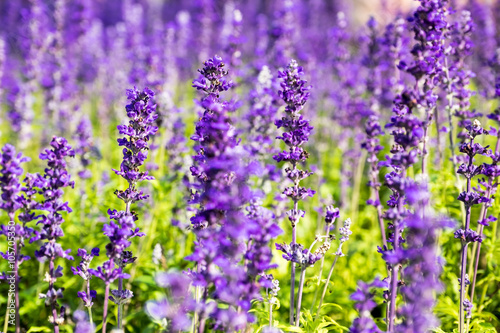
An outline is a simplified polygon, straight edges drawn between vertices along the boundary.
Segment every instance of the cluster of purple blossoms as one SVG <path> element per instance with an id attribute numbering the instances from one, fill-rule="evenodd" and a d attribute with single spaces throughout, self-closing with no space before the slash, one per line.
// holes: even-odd
<path id="1" fill-rule="evenodd" d="M 22 163 L 29 161 L 29 158 L 22 156 L 22 153 L 17 153 L 14 147 L 7 143 L 2 149 L 0 155 L 0 209 L 6 211 L 10 221 L 0 227 L 0 235 L 4 235 L 8 242 L 9 246 L 14 251 L 0 252 L 0 256 L 14 264 L 11 270 L 15 273 L 9 278 L 5 272 L 0 275 L 0 279 L 14 279 L 15 297 L 15 314 L 17 328 L 20 320 L 19 314 L 20 304 L 18 292 L 19 286 L 19 275 L 18 270 L 23 261 L 31 259 L 20 251 L 24 245 L 24 239 L 29 237 L 33 233 L 33 229 L 27 227 L 24 221 L 20 218 L 22 225 L 15 223 L 15 214 L 19 209 L 24 208 L 22 196 L 20 194 L 22 189 L 20 179 L 19 179 L 23 173 Z"/>
<path id="2" fill-rule="evenodd" d="M 147 171 L 141 172 L 139 169 L 144 163 L 148 156 L 148 142 L 158 129 L 154 124 L 158 116 L 156 112 L 156 106 L 153 102 L 154 92 L 147 88 L 142 91 L 135 88 L 127 90 L 127 97 L 130 102 L 126 107 L 127 116 L 129 117 L 129 123 L 126 125 L 120 125 L 117 127 L 120 134 L 126 136 L 117 140 L 120 147 L 123 146 L 123 160 L 120 166 L 120 170 L 112 169 L 116 174 L 122 177 L 128 182 L 129 186 L 126 190 L 120 191 L 115 191 L 118 198 L 124 201 L 129 209 L 130 204 L 148 198 L 143 192 L 136 189 L 136 185 L 141 181 L 155 179 L 151 176 L 149 176 Z"/>
<path id="3" fill-rule="evenodd" d="M 155 179 L 146 172 L 139 170 L 147 158 L 148 144 L 151 136 L 155 134 L 158 128 L 154 124 L 158 116 L 156 112 L 156 105 L 151 101 L 155 94 L 146 87 L 142 92 L 135 88 L 127 90 L 127 97 L 130 102 L 126 107 L 127 115 L 129 119 L 128 125 L 118 125 L 118 132 L 126 136 L 117 140 L 120 146 L 123 146 L 123 159 L 119 170 L 112 169 L 118 175 L 123 177 L 128 183 L 128 188 L 124 190 L 116 190 L 115 193 L 119 199 L 123 200 L 125 204 L 125 211 L 120 211 L 109 209 L 108 213 L 111 222 L 103 226 L 103 231 L 110 241 L 106 246 L 106 252 L 109 260 L 95 270 L 89 269 L 90 274 L 94 275 L 104 281 L 106 286 L 103 322 L 103 331 L 106 327 L 108 298 L 118 305 L 118 328 L 122 327 L 122 316 L 123 306 L 133 295 L 131 291 L 123 289 L 123 279 L 130 277 L 124 271 L 125 266 L 134 263 L 137 258 L 133 256 L 132 251 L 125 251 L 131 244 L 130 239 L 136 236 L 140 237 L 144 236 L 135 223 L 138 219 L 137 214 L 131 210 L 131 204 L 147 198 L 141 190 L 137 189 L 137 184 L 141 181 Z M 111 290 L 113 297 L 109 295 L 111 283 L 118 278 L 118 290 Z"/>
<path id="4" fill-rule="evenodd" d="M 411 216 L 405 206 L 409 201 L 414 181 L 407 177 L 407 169 L 417 162 L 419 154 L 423 154 L 421 173 L 426 176 L 426 153 L 427 131 L 433 118 L 437 97 L 434 90 L 442 70 L 443 46 L 442 40 L 448 25 L 446 21 L 446 2 L 422 0 L 418 8 L 410 19 L 415 36 L 416 42 L 411 51 L 415 60 L 410 64 L 400 60 L 398 68 L 411 74 L 416 82 L 412 89 L 404 89 L 394 100 L 393 114 L 386 127 L 394 139 L 394 143 L 390 151 L 393 155 L 378 164 L 394 169 L 385 176 L 385 184 L 392 192 L 387 203 L 389 209 L 382 215 L 389 223 L 388 228 L 390 232 L 386 241 L 392 245 L 392 250 L 385 244 L 379 250 L 387 264 L 388 270 L 391 276 L 388 290 L 386 295 L 389 300 L 387 316 L 388 331 L 395 331 L 396 304 L 399 282 L 399 272 L 403 264 L 408 261 L 407 254 L 410 249 L 410 243 L 405 250 L 403 245 L 406 241 L 403 237 L 403 230 Z M 425 118 L 422 122 L 417 116 L 421 108 L 424 108 Z M 423 143 L 422 151 L 418 146 Z"/>
<path id="5" fill-rule="evenodd" d="M 40 249 L 35 251 L 35 255 L 39 261 L 49 260 L 49 271 L 46 280 L 49 284 L 49 288 L 46 294 L 40 294 L 40 298 L 45 299 L 45 304 L 51 308 L 49 320 L 54 326 L 54 331 L 59 332 L 59 325 L 63 323 L 64 319 L 64 306 L 62 306 L 58 315 L 59 306 L 56 300 L 63 297 L 63 288 L 57 289 L 55 287 L 56 280 L 63 275 L 61 266 L 55 267 L 55 261 L 57 257 L 63 258 L 69 260 L 73 260 L 73 257 L 69 255 L 72 249 L 64 250 L 57 240 L 64 235 L 61 225 L 64 221 L 62 214 L 63 212 L 70 213 L 72 211 L 67 202 L 62 202 L 63 188 L 68 187 L 74 188 L 74 184 L 68 172 L 65 157 L 74 157 L 75 153 L 65 138 L 59 137 L 54 137 L 50 144 L 52 148 L 46 150 L 39 156 L 41 160 L 47 160 L 47 167 L 43 176 L 38 176 L 34 184 L 39 189 L 38 193 L 42 196 L 42 200 L 36 208 L 47 213 L 39 215 L 37 224 L 42 224 L 41 231 L 34 231 L 34 236 L 30 239 L 30 243 L 40 240 L 45 241 L 41 246 Z"/>
<path id="6" fill-rule="evenodd" d="M 249 111 L 245 116 L 248 123 L 248 127 L 246 131 L 249 133 L 248 142 L 248 146 L 251 155 L 259 159 L 264 158 L 274 151 L 273 144 L 274 139 L 272 135 L 274 129 L 272 125 L 274 124 L 275 116 L 279 107 L 279 99 L 276 93 L 276 81 L 273 76 L 269 67 L 264 65 L 258 74 L 254 89 L 249 92 L 249 102 L 250 104 Z"/>
<path id="7" fill-rule="evenodd" d="M 467 250 L 469 243 L 483 242 L 480 234 L 470 228 L 471 221 L 472 207 L 479 204 L 489 202 L 490 198 L 472 190 L 472 179 L 483 172 L 484 165 L 475 166 L 474 161 L 475 155 L 486 155 L 488 151 L 487 148 L 478 143 L 474 142 L 475 138 L 480 135 L 488 133 L 481 126 L 480 122 L 476 119 L 470 124 L 466 126 L 468 133 L 469 140 L 462 143 L 460 147 L 460 152 L 465 154 L 465 162 L 458 167 L 457 173 L 463 175 L 466 179 L 466 186 L 465 191 L 461 192 L 457 199 L 463 203 L 465 207 L 465 223 L 462 229 L 456 230 L 454 234 L 455 238 L 460 239 L 462 244 L 461 251 L 461 269 L 459 282 L 460 284 L 460 301 L 459 324 L 459 330 L 461 333 L 464 329 L 464 318 L 466 310 L 466 290 Z"/>
<path id="8" fill-rule="evenodd" d="M 370 116 L 365 125 L 366 140 L 360 146 L 368 152 L 367 161 L 369 164 L 369 179 L 368 186 L 370 186 L 372 194 L 370 199 L 366 203 L 373 206 L 376 208 L 379 225 L 382 237 L 383 245 L 387 246 L 385 227 L 383 221 L 383 212 L 382 214 L 383 207 L 380 200 L 380 190 L 381 184 L 379 180 L 380 165 L 379 164 L 378 153 L 383 150 L 383 146 L 380 145 L 380 140 L 379 138 L 383 133 L 378 117 L 375 115 Z"/>
<path id="9" fill-rule="evenodd" d="M 466 59 L 471 55 L 474 45 L 471 39 L 471 35 L 474 29 L 474 23 L 472 20 L 470 12 L 463 10 L 460 14 L 460 18 L 454 25 L 451 30 L 452 38 L 450 45 L 450 49 L 452 53 L 452 63 L 450 66 L 450 76 L 456 79 L 451 79 L 451 90 L 456 101 L 453 105 L 455 109 L 454 116 L 458 118 L 458 124 L 459 130 L 457 134 L 459 142 L 465 142 L 468 138 L 468 130 L 465 128 L 471 124 L 471 120 L 481 116 L 474 110 L 470 110 L 470 97 L 474 94 L 469 87 L 470 81 L 476 75 L 467 67 Z"/>
<path id="10" fill-rule="evenodd" d="M 225 79 L 228 73 L 220 57 L 216 56 L 204 62 L 204 68 L 199 70 L 201 76 L 193 82 L 193 87 L 203 92 L 203 97 L 197 103 L 203 110 L 199 120 L 196 125 L 196 133 L 190 138 L 196 142 L 195 149 L 197 155 L 193 157 L 195 164 L 190 168 L 191 174 L 197 180 L 193 185 L 196 191 L 191 195 L 191 204 L 197 204 L 199 208 L 191 220 L 192 228 L 197 238 L 194 250 L 186 259 L 197 263 L 197 268 L 189 272 L 197 292 L 203 290 L 195 311 L 197 316 L 196 329 L 202 333 L 208 324 L 215 329 L 233 331 L 241 329 L 249 322 L 253 321 L 253 317 L 249 312 L 252 299 L 258 298 L 260 289 L 255 275 L 270 267 L 270 252 L 263 246 L 275 232 L 271 217 L 263 213 L 252 212 L 252 207 L 247 215 L 240 209 L 249 203 L 254 196 L 245 182 L 249 172 L 248 168 L 242 164 L 244 149 L 238 149 L 239 140 L 230 115 L 234 108 L 234 104 L 221 99 L 219 94 L 231 88 L 232 82 Z M 244 258 L 247 266 L 237 264 Z M 266 231 L 272 232 L 265 236 Z"/>
<path id="11" fill-rule="evenodd" d="M 92 301 L 97 295 L 96 291 L 90 289 L 90 282 L 92 275 L 89 270 L 90 270 L 90 264 L 92 260 L 95 256 L 99 256 L 100 248 L 93 248 L 89 254 L 85 249 L 78 249 L 77 256 L 81 257 L 81 261 L 77 267 L 71 267 L 72 271 L 74 275 L 78 275 L 85 281 L 86 285 L 86 291 L 81 291 L 77 293 L 77 296 L 83 300 L 84 306 L 89 309 L 90 321 L 92 323 L 91 311 L 90 309 L 94 303 Z"/>
<path id="12" fill-rule="evenodd" d="M 455 223 L 451 220 L 442 216 L 436 216 L 430 207 L 430 193 L 426 185 L 414 183 L 406 191 L 407 202 L 412 208 L 412 212 L 406 216 L 404 223 L 406 228 L 406 247 L 403 254 L 407 265 L 402 271 L 402 277 L 404 277 L 404 283 L 400 288 L 405 302 L 397 313 L 403 318 L 402 323 L 396 326 L 396 332 L 424 332 L 438 325 L 438 321 L 433 312 L 436 301 L 436 294 L 441 292 L 443 287 L 440 281 L 443 259 L 439 256 L 438 239 L 441 229 L 454 227 Z"/>
<path id="13" fill-rule="evenodd" d="M 484 227 L 490 226 L 490 223 L 497 221 L 497 218 L 492 215 L 488 215 L 488 210 L 492 205 L 494 200 L 493 200 L 498 188 L 498 183 L 496 180 L 500 175 L 500 131 L 495 127 L 491 126 L 491 130 L 487 133 L 496 137 L 496 142 L 494 152 L 492 149 L 483 154 L 491 159 L 491 163 L 482 163 L 481 175 L 484 176 L 478 180 L 479 185 L 473 189 L 485 199 L 481 199 L 482 204 L 478 220 L 477 231 L 475 235 L 474 235 L 479 242 L 474 242 L 471 260 L 475 260 L 474 267 L 474 271 L 471 288 L 470 289 L 470 302 L 474 302 L 474 296 L 477 279 L 477 273 L 479 265 L 481 249 Z M 500 110 L 498 108 L 486 117 L 496 122 L 496 126 L 500 125 Z M 464 305 L 464 308 L 466 312 L 468 307 Z M 466 319 L 470 319 L 467 315 Z"/>
<path id="14" fill-rule="evenodd" d="M 313 173 L 298 168 L 298 164 L 306 161 L 309 156 L 308 152 L 301 146 L 309 140 L 313 128 L 304 117 L 301 112 L 310 95 L 310 86 L 306 85 L 308 81 L 302 80 L 303 70 L 295 60 L 291 60 L 284 71 L 280 71 L 278 77 L 282 79 L 279 96 L 285 103 L 285 115 L 274 123 L 278 129 L 283 128 L 283 133 L 276 138 L 284 142 L 288 148 L 272 157 L 278 162 L 286 161 L 291 165 L 285 169 L 287 178 L 292 182 L 292 186 L 286 187 L 283 193 L 293 202 L 293 208 L 286 212 L 292 228 L 292 238 L 290 244 L 276 244 L 276 248 L 284 252 L 283 258 L 291 262 L 290 318 L 290 323 L 298 326 L 299 314 L 294 319 L 295 293 L 295 263 L 302 267 L 301 280 L 302 282 L 306 267 L 314 264 L 322 256 L 315 255 L 308 249 L 297 243 L 296 226 L 300 218 L 305 216 L 305 211 L 299 209 L 298 202 L 315 194 L 315 190 L 300 186 L 300 182 Z M 296 306 L 299 312 L 300 305 Z"/>
<path id="15" fill-rule="evenodd" d="M 0 209 L 6 211 L 12 221 L 14 217 L 13 214 L 22 207 L 18 199 L 21 188 L 21 183 L 19 178 L 23 173 L 22 163 L 29 161 L 30 159 L 22 156 L 22 153 L 16 153 L 15 147 L 7 143 L 1 150 L 0 159 L 0 188 L 1 194 Z"/>
<path id="16" fill-rule="evenodd" d="M 414 57 L 414 61 L 409 64 L 402 60 L 398 67 L 402 70 L 411 74 L 417 80 L 414 86 L 411 90 L 406 89 L 399 98 L 400 102 L 406 104 L 409 110 L 420 108 L 424 108 L 425 119 L 423 119 L 421 126 L 423 131 L 421 134 L 423 141 L 422 156 L 422 174 L 426 175 L 426 164 L 428 133 L 428 129 L 433 119 L 436 106 L 437 96 L 435 89 L 439 81 L 443 68 L 444 46 L 443 39 L 448 29 L 447 16 L 448 16 L 447 1 L 420 0 L 420 5 L 409 20 L 412 26 L 415 42 L 411 52 Z"/>

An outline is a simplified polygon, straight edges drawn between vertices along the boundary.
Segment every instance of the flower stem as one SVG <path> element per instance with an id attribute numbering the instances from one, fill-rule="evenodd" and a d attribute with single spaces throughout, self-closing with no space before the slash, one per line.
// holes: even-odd
<path id="1" fill-rule="evenodd" d="M 296 315 L 295 326 L 299 327 L 300 323 L 300 318 L 301 306 L 303 290 L 304 280 L 306 271 L 305 267 L 301 267 L 301 271 L 300 278 L 298 293 L 297 298 L 297 308 Z"/>
<path id="2" fill-rule="evenodd" d="M 326 294 L 327 288 L 328 290 L 328 285 L 330 281 L 332 275 L 337 261 L 339 256 L 337 255 L 336 255 L 331 267 L 326 281 L 323 290 L 318 307 L 317 313 L 316 314 L 315 321 L 318 319 L 322 304 L 323 304 L 324 298 Z"/>
<path id="3" fill-rule="evenodd" d="M 318 280 L 317 285 L 314 296 L 313 301 L 310 310 L 311 314 L 312 313 L 316 303 L 318 294 L 319 292 L 319 288 L 321 283 L 321 279 L 323 271 L 324 265 L 325 256 L 324 255 L 321 259 L 320 270 L 318 274 Z M 335 218 L 331 223 L 327 224 L 327 229 L 325 235 L 327 237 L 329 236 L 331 225 L 333 225 L 335 222 Z"/>

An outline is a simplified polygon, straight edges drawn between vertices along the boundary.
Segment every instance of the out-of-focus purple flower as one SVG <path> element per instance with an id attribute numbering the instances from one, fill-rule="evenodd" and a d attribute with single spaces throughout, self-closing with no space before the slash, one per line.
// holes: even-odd
<path id="1" fill-rule="evenodd" d="M 79 157 L 82 169 L 78 172 L 78 176 L 82 179 L 88 179 L 93 175 L 88 168 L 91 162 L 90 155 L 93 148 L 93 141 L 92 126 L 90 121 L 87 117 L 83 117 L 80 121 L 77 126 L 74 138 L 77 143 L 75 147 L 75 152 Z"/>
<path id="2" fill-rule="evenodd" d="M 249 94 L 250 108 L 245 117 L 248 123 L 248 143 L 247 147 L 250 151 L 250 153 L 255 159 L 260 160 L 275 152 L 273 147 L 274 137 L 273 138 L 274 130 L 273 125 L 275 120 L 275 116 L 279 106 L 278 97 L 275 91 L 276 82 L 274 79 L 270 70 L 267 66 L 263 66 L 257 77 L 255 88 Z"/>
<path id="3" fill-rule="evenodd" d="M 95 325 L 89 322 L 87 314 L 84 311 L 80 310 L 76 310 L 73 315 L 73 317 L 76 323 L 75 329 L 74 333 L 94 333 L 95 331 Z"/>
<path id="4" fill-rule="evenodd" d="M 354 307 L 359 311 L 360 317 L 356 318 L 350 328 L 350 332 L 355 333 L 378 333 L 382 332 L 377 326 L 369 314 L 377 305 L 373 299 L 374 295 L 372 289 L 377 288 L 387 288 L 388 284 L 386 281 L 376 278 L 372 283 L 368 284 L 364 282 L 359 282 L 357 290 L 350 297 L 355 303 Z"/>
<path id="5" fill-rule="evenodd" d="M 215 328 L 230 331 L 240 329 L 253 319 L 252 315 L 246 311 L 250 310 L 251 300 L 257 298 L 259 287 L 255 282 L 255 277 L 248 275 L 243 265 L 238 264 L 245 255 L 245 245 L 254 236 L 256 241 L 260 242 L 259 236 L 262 231 L 258 225 L 240 210 L 250 201 L 252 194 L 245 182 L 248 172 L 242 161 L 245 150 L 238 147 L 239 142 L 233 120 L 229 113 L 234 110 L 235 104 L 221 100 L 220 93 L 232 87 L 232 82 L 225 79 L 227 71 L 221 57 L 216 56 L 204 62 L 204 68 L 199 70 L 201 76 L 193 82 L 193 87 L 203 92 L 202 99 L 196 102 L 203 110 L 191 139 L 196 142 L 195 149 L 197 155 L 193 157 L 195 164 L 189 169 L 196 181 L 193 185 L 197 191 L 192 194 L 190 203 L 199 205 L 199 209 L 191 219 L 192 228 L 197 238 L 193 253 L 185 259 L 198 263 L 198 270 L 188 272 L 195 286 L 201 286 L 209 290 L 214 286 L 213 292 L 204 294 L 197 307 L 201 327 L 212 320 Z M 249 258 L 254 254 L 252 246 L 246 254 Z M 233 307 L 241 307 L 242 311 L 237 313 Z M 262 258 L 255 257 L 255 265 Z M 208 297 L 214 300 L 209 302 Z"/>
<path id="6" fill-rule="evenodd" d="M 423 332 L 438 325 L 438 321 L 432 310 L 436 303 L 436 294 L 442 291 L 443 287 L 440 281 L 440 276 L 442 269 L 440 262 L 439 251 L 436 245 L 439 234 L 443 229 L 453 227 L 454 223 L 448 218 L 436 215 L 429 207 L 430 194 L 426 184 L 415 184 L 407 188 L 407 199 L 414 211 L 405 218 L 406 234 L 406 247 L 403 251 L 407 264 L 402 273 L 405 278 L 405 285 L 401 286 L 401 292 L 406 302 L 399 310 L 403 319 L 402 323 L 396 326 L 396 331 L 407 332 Z"/>

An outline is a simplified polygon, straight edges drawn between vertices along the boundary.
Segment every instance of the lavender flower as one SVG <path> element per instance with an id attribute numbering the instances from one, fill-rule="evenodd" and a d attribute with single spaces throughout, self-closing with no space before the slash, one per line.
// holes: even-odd
<path id="1" fill-rule="evenodd" d="M 76 323 L 76 326 L 74 332 L 77 333 L 91 333 L 95 332 L 95 325 L 88 321 L 88 319 L 84 311 L 78 310 L 74 312 L 73 317 Z"/>
<path id="2" fill-rule="evenodd" d="M 425 184 L 414 184 L 407 188 L 407 199 L 409 204 L 413 208 L 413 212 L 406 217 L 405 222 L 407 235 L 404 256 L 408 263 L 402 273 L 405 283 L 401 288 L 401 292 L 405 300 L 405 304 L 399 309 L 404 321 L 396 327 L 396 331 L 407 332 L 423 332 L 438 326 L 438 321 L 432 310 L 436 303 L 436 294 L 441 292 L 443 287 L 439 279 L 442 269 L 440 262 L 442 261 L 438 254 L 437 241 L 440 231 L 444 228 L 453 227 L 454 223 L 446 217 L 436 216 L 429 207 L 429 192 Z"/>
<path id="3" fill-rule="evenodd" d="M 33 231 L 31 228 L 26 227 L 25 222 L 21 225 L 15 223 L 14 219 L 16 211 L 23 207 L 20 194 L 21 186 L 19 178 L 23 172 L 22 163 L 29 161 L 29 158 L 22 156 L 22 153 L 17 153 L 14 147 L 7 143 L 2 149 L 0 156 L 0 191 L 1 195 L 0 208 L 8 213 L 9 221 L 7 225 L 2 225 L 0 234 L 5 235 L 9 245 L 13 249 L 13 253 L 8 251 L 6 253 L 0 252 L 0 254 L 4 259 L 9 260 L 13 255 L 14 259 L 13 276 L 9 277 L 14 279 L 15 307 L 15 315 L 16 327 L 20 327 L 20 319 L 19 314 L 20 304 L 18 291 L 19 285 L 19 267 L 24 260 L 31 258 L 22 254 L 21 250 L 24 245 L 24 239 L 30 236 Z"/>
<path id="4" fill-rule="evenodd" d="M 203 287 L 204 291 L 197 307 L 198 329 L 201 333 L 208 322 L 213 324 L 215 329 L 221 329 L 229 331 L 242 329 L 253 318 L 249 312 L 251 299 L 255 299 L 260 288 L 253 282 L 254 277 L 247 275 L 244 266 L 238 264 L 245 254 L 244 245 L 252 236 L 261 232 L 258 225 L 241 211 L 241 207 L 250 201 L 251 193 L 245 183 L 248 171 L 242 164 L 242 150 L 238 150 L 238 141 L 230 114 L 234 107 L 232 103 L 221 100 L 220 93 L 227 90 L 232 86 L 232 82 L 225 79 L 227 72 L 221 58 L 217 56 L 205 61 L 204 68 L 199 70 L 201 76 L 193 82 L 193 87 L 202 92 L 204 96 L 196 103 L 204 109 L 196 126 L 196 133 L 190 138 L 196 142 L 195 149 L 197 155 L 193 157 L 195 164 L 189 169 L 197 182 L 193 185 L 196 189 L 191 198 L 191 203 L 200 205 L 197 212 L 190 220 L 197 239 L 193 253 L 185 259 L 197 262 L 197 270 L 188 272 L 198 291 Z M 246 256 L 255 260 L 256 266 L 261 258 L 252 258 L 251 247 Z M 262 241 L 257 236 L 253 244 L 257 245 Z M 236 312 L 238 305 L 242 311 Z M 208 297 L 214 300 L 209 303 Z"/>
<path id="5" fill-rule="evenodd" d="M 377 154 L 384 148 L 379 143 L 380 141 L 379 136 L 383 134 L 379 121 L 377 116 L 373 115 L 368 120 L 365 125 L 366 139 L 360 146 L 368 152 L 367 162 L 370 164 L 369 179 L 368 185 L 371 187 L 371 195 L 373 199 L 370 199 L 367 203 L 376 207 L 378 220 L 382 238 L 383 245 L 387 247 L 386 233 L 383 221 L 382 210 L 383 208 L 381 204 L 379 191 L 381 185 L 379 181 L 379 174 L 380 168 Z"/>
<path id="6" fill-rule="evenodd" d="M 159 301 L 148 301 L 145 306 L 145 310 L 151 318 L 159 324 L 162 328 L 174 331 L 185 330 L 189 328 L 191 321 L 187 314 L 188 311 L 192 310 L 194 301 L 191 297 L 189 290 L 190 282 L 189 278 L 182 274 L 176 273 L 160 273 L 155 279 L 159 286 L 168 290 L 170 296 Z"/>
<path id="7" fill-rule="evenodd" d="M 127 114 L 129 121 L 129 125 L 120 125 L 117 127 L 120 134 L 128 137 L 118 139 L 119 146 L 123 146 L 123 160 L 120 166 L 120 170 L 112 169 L 116 174 L 122 177 L 129 183 L 129 187 L 125 190 L 121 191 L 116 191 L 116 194 L 129 208 L 131 203 L 147 198 L 147 195 L 143 195 L 143 192 L 136 189 L 137 182 L 155 179 L 146 172 L 140 172 L 139 167 L 143 165 L 147 157 L 148 143 L 150 137 L 156 133 L 158 128 L 153 125 L 158 116 L 156 112 L 156 107 L 152 102 L 154 94 L 150 89 L 146 88 L 142 92 L 135 88 L 127 90 L 127 97 L 130 102 L 126 107 Z"/>
<path id="8" fill-rule="evenodd" d="M 306 86 L 306 81 L 301 78 L 303 74 L 302 66 L 300 68 L 295 60 L 291 60 L 284 71 L 280 71 L 278 76 L 283 79 L 279 95 L 286 104 L 285 109 L 285 116 L 275 122 L 278 129 L 283 128 L 284 132 L 277 139 L 281 140 L 287 145 L 288 149 L 273 156 L 277 162 L 285 161 L 290 163 L 291 167 L 286 168 L 287 178 L 293 182 L 293 186 L 287 187 L 283 193 L 291 199 L 293 203 L 293 208 L 287 213 L 292 226 L 292 237 L 289 254 L 302 251 L 297 244 L 296 235 L 296 225 L 300 217 L 303 217 L 305 212 L 298 209 L 298 202 L 309 196 L 313 196 L 315 191 L 299 186 L 299 182 L 313 173 L 296 168 L 298 163 L 307 160 L 309 154 L 301 146 L 307 142 L 313 128 L 309 123 L 300 113 L 308 99 L 310 95 L 310 86 Z M 295 289 L 295 261 L 292 261 L 291 273 L 290 316 L 290 324 L 298 323 L 299 318 L 294 319 L 294 309 L 293 309 Z M 316 261 L 313 257 L 307 261 L 312 264 Z M 287 261 L 293 258 L 289 255 Z"/>
<path id="9" fill-rule="evenodd" d="M 358 289 L 349 297 L 356 302 L 355 307 L 360 313 L 360 317 L 355 319 L 350 329 L 350 333 L 380 333 L 382 332 L 377 326 L 369 314 L 376 306 L 374 299 L 373 301 L 374 294 L 371 290 L 374 288 L 387 288 L 388 284 L 386 281 L 376 278 L 373 282 L 369 284 L 362 282 L 358 283 Z"/>
<path id="10" fill-rule="evenodd" d="M 75 150 L 75 153 L 79 156 L 82 170 L 78 172 L 78 176 L 82 179 L 87 179 L 91 178 L 92 174 L 88 168 L 91 162 L 90 157 L 91 152 L 93 148 L 92 135 L 92 126 L 89 119 L 87 117 L 83 117 L 78 124 L 76 130 L 74 138 L 77 143 Z"/>
<path id="11" fill-rule="evenodd" d="M 442 72 L 442 64 L 444 53 L 444 43 L 442 42 L 444 35 L 448 28 L 448 24 L 446 20 L 448 12 L 446 6 L 448 1 L 420 0 L 420 5 L 414 13 L 410 20 L 414 34 L 414 38 L 416 42 L 411 51 L 414 57 L 414 61 L 408 65 L 403 61 L 399 63 L 399 68 L 411 74 L 415 78 L 416 82 L 415 87 L 413 91 L 404 91 L 403 96 L 408 96 L 411 100 L 415 99 L 419 106 L 424 108 L 425 114 L 422 124 L 423 134 L 422 132 L 423 145 L 422 152 L 423 156 L 422 161 L 422 174 L 426 174 L 427 139 L 428 129 L 433 119 L 436 105 L 437 96 L 434 91 L 436 84 L 435 78 L 440 76 Z M 418 87 L 422 79 L 425 82 L 423 92 Z M 412 110 L 413 106 L 408 108 Z"/>
<path id="12" fill-rule="evenodd" d="M 146 88 L 142 92 L 135 88 L 127 90 L 127 96 L 130 102 L 126 107 L 127 115 L 129 119 L 128 125 L 118 125 L 119 133 L 126 136 L 117 140 L 120 146 L 123 146 L 123 159 L 119 170 L 112 169 L 118 175 L 122 176 L 128 183 L 128 188 L 124 190 L 116 190 L 114 194 L 125 203 L 125 211 L 120 211 L 109 209 L 108 213 L 110 220 L 109 224 L 104 225 L 103 231 L 110 241 L 106 246 L 106 250 L 109 260 L 95 270 L 91 269 L 89 272 L 104 281 L 106 287 L 103 320 L 103 333 L 106 329 L 108 298 L 118 304 L 118 328 L 122 328 L 122 318 L 123 304 L 134 295 L 131 291 L 123 289 L 123 279 L 130 276 L 124 273 L 124 267 L 134 262 L 137 258 L 132 256 L 132 252 L 124 250 L 131 244 L 130 239 L 137 236 L 141 237 L 145 235 L 135 224 L 138 219 L 137 214 L 131 211 L 131 204 L 147 198 L 141 190 L 137 189 L 137 184 L 141 181 L 154 179 L 147 171 L 141 172 L 140 168 L 144 163 L 147 157 L 148 142 L 158 129 L 154 124 L 157 118 L 156 107 L 152 102 L 154 94 L 150 89 Z M 113 296 L 109 296 L 110 286 L 114 279 L 118 279 L 118 290 L 111 290 Z M 114 269 L 116 264 L 118 268 Z"/>
<path id="13" fill-rule="evenodd" d="M 49 288 L 46 294 L 40 294 L 40 298 L 45 299 L 45 304 L 51 308 L 51 314 L 48 319 L 54 326 L 54 331 L 59 333 L 59 326 L 64 322 L 64 311 L 62 306 L 58 315 L 59 306 L 57 300 L 63 297 L 62 293 L 63 289 L 56 289 L 55 285 L 57 278 L 62 277 L 62 266 L 55 267 L 55 261 L 57 257 L 73 260 L 73 257 L 69 255 L 71 249 L 63 250 L 57 240 L 64 235 L 61 225 L 64 221 L 62 214 L 64 212 L 71 213 L 72 211 L 67 202 L 62 202 L 63 188 L 68 187 L 74 188 L 74 184 L 67 170 L 65 157 L 74 157 L 75 153 L 65 138 L 59 137 L 54 137 L 51 142 L 51 149 L 46 149 L 40 156 L 40 160 L 47 160 L 47 167 L 44 175 L 37 179 L 36 187 L 40 188 L 39 192 L 43 197 L 43 201 L 37 208 L 47 213 L 41 215 L 38 224 L 42 224 L 42 229 L 39 231 L 35 231 L 35 236 L 30 239 L 30 243 L 40 239 L 45 241 L 41 246 L 39 250 L 35 251 L 35 255 L 40 261 L 49 260 L 49 271 L 45 279 L 49 284 Z"/>
<path id="14" fill-rule="evenodd" d="M 495 136 L 497 141 L 495 147 L 495 151 L 487 151 L 484 155 L 491 159 L 491 164 L 483 163 L 482 167 L 479 167 L 474 170 L 479 169 L 486 179 L 483 178 L 479 180 L 479 186 L 473 189 L 485 196 L 480 200 L 483 201 L 479 217 L 478 224 L 477 234 L 482 240 L 482 234 L 485 226 L 489 226 L 489 223 L 497 220 L 498 219 L 490 215 L 487 218 L 488 208 L 492 206 L 495 193 L 497 192 L 498 184 L 496 180 L 500 173 L 500 169 L 498 164 L 500 161 L 500 138 L 499 140 L 500 133 L 496 127 L 492 127 L 488 134 Z M 477 278 L 477 273 L 479 264 L 481 247 L 481 242 L 473 244 L 472 256 L 471 260 L 475 259 L 474 272 L 472 282 L 470 298 L 472 303 L 474 300 L 474 295 Z M 487 117 L 495 121 L 496 125 L 500 124 L 500 112 L 498 108 L 491 113 Z"/>
<path id="15" fill-rule="evenodd" d="M 97 294 L 95 290 L 90 290 L 90 282 L 92 275 L 89 269 L 90 264 L 92 260 L 95 256 L 99 256 L 100 248 L 93 248 L 89 254 L 85 249 L 78 249 L 77 255 L 82 258 L 82 259 L 77 267 L 71 267 L 74 275 L 79 275 L 86 283 L 86 291 L 81 291 L 77 293 L 78 297 L 81 298 L 84 303 L 84 306 L 88 308 L 90 324 L 93 324 L 91 309 L 93 304 L 92 299 L 96 298 Z"/>

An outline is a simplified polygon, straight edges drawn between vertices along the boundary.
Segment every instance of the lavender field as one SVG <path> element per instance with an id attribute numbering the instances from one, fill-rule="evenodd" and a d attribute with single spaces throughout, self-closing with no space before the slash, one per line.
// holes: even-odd
<path id="1" fill-rule="evenodd" d="M 0 0 L 0 332 L 145 332 L 239 332 L 243 333 L 312 332 L 466 333 L 500 331 L 500 205 L 496 198 L 500 166 L 500 2 L 429 0 L 410 1 L 408 6 L 393 6 L 390 1 L 372 1 L 370 10 L 350 0 Z"/>

